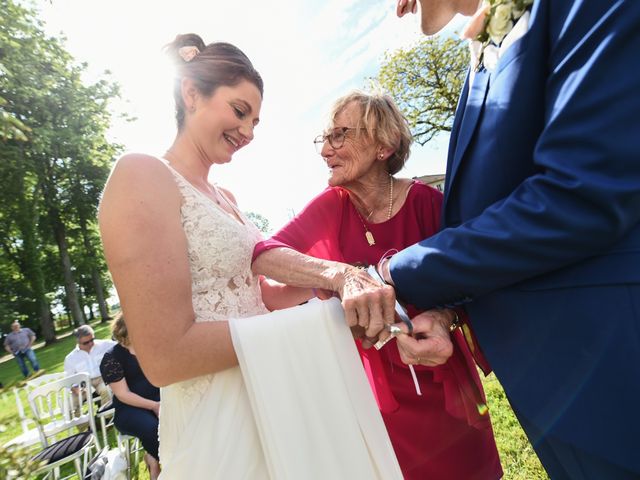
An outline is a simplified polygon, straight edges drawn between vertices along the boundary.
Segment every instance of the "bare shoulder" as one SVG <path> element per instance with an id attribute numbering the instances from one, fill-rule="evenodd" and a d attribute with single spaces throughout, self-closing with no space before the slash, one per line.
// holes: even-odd
<path id="1" fill-rule="evenodd" d="M 148 183 L 159 178 L 165 178 L 170 179 L 171 175 L 167 167 L 161 160 L 154 156 L 138 153 L 129 153 L 118 159 L 113 168 L 108 182 L 116 181 Z"/>
<path id="2" fill-rule="evenodd" d="M 110 203 L 114 198 L 125 198 L 132 199 L 139 196 L 156 195 L 161 192 L 170 197 L 173 190 L 177 195 L 177 187 L 171 173 L 166 165 L 158 158 L 150 155 L 135 153 L 131 153 L 123 156 L 116 162 L 106 183 L 101 204 Z M 164 197 L 158 197 L 157 201 L 162 201 Z"/>
<path id="3" fill-rule="evenodd" d="M 120 158 L 114 166 L 103 191 L 98 213 L 98 218 L 101 228 L 107 225 L 114 225 L 123 226 L 127 222 L 134 224 L 137 218 L 148 219 L 152 213 L 158 218 L 177 215 L 180 207 L 181 199 L 180 193 L 174 178 L 169 169 L 160 159 L 149 155 L 139 154 L 127 154 Z"/>

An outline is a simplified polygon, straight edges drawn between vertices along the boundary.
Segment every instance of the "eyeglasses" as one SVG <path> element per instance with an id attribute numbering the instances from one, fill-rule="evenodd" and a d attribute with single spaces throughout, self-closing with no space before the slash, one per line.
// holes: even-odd
<path id="1" fill-rule="evenodd" d="M 341 128 L 334 128 L 331 132 L 319 135 L 313 141 L 317 152 L 321 154 L 324 144 L 324 143 L 328 141 L 331 147 L 336 150 L 341 148 L 344 144 L 347 132 L 351 130 L 366 130 L 364 128 L 339 127 Z"/>
<path id="2" fill-rule="evenodd" d="M 81 343 L 81 344 L 86 346 L 87 345 L 94 343 L 95 338 L 92 338 L 86 341 L 82 342 Z"/>

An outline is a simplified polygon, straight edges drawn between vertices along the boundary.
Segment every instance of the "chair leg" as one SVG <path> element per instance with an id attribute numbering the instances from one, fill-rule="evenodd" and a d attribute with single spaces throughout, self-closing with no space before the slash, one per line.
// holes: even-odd
<path id="1" fill-rule="evenodd" d="M 127 478 L 130 479 L 131 477 L 132 468 L 131 455 L 131 449 L 130 445 L 131 437 L 128 437 L 125 442 L 126 455 L 127 467 Z"/>
<path id="2" fill-rule="evenodd" d="M 105 417 L 104 416 L 100 416 L 100 422 L 102 434 L 103 441 L 103 445 L 106 446 L 108 445 L 108 441 L 107 434 L 106 430 L 107 430 Z"/>
<path id="3" fill-rule="evenodd" d="M 82 480 L 83 479 L 82 464 L 80 457 L 79 457 L 75 459 L 74 462 L 76 468 L 76 472 L 78 476 L 78 478 Z"/>
<path id="4" fill-rule="evenodd" d="M 134 443 L 134 465 L 139 465 L 140 461 L 141 442 L 138 438 L 135 438 Z"/>

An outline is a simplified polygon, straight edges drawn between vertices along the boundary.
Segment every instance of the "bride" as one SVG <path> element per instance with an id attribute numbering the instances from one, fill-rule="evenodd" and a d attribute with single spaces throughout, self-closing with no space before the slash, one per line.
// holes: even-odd
<path id="1" fill-rule="evenodd" d="M 127 320 L 127 326 L 143 370 L 152 383 L 161 387 L 160 440 L 161 478 L 272 478 L 276 475 L 266 455 L 240 368 L 229 320 L 268 313 L 262 299 L 280 295 L 269 304 L 294 305 L 309 297 L 310 287 L 334 291 L 360 315 L 347 314 L 347 325 L 367 327 L 367 333 L 377 334 L 385 323 L 392 323 L 393 299 L 388 287 L 380 287 L 360 269 L 335 262 L 309 259 L 295 277 L 297 288 L 270 286 L 251 273 L 251 257 L 255 243 L 261 238 L 258 230 L 239 210 L 231 192 L 208 182 L 211 167 L 229 162 L 235 152 L 252 141 L 259 118 L 264 82 L 244 53 L 234 46 L 223 42 L 206 45 L 197 34 L 180 35 L 165 49 L 178 65 L 174 89 L 178 134 L 162 160 L 145 154 L 126 154 L 117 162 L 106 185 L 99 211 L 99 223 L 106 259 Z"/>

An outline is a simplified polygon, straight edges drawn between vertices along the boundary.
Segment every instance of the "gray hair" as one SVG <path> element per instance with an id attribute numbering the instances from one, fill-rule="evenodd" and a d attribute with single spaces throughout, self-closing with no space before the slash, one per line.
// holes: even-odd
<path id="1" fill-rule="evenodd" d="M 87 325 L 83 325 L 79 327 L 74 331 L 74 335 L 78 340 L 82 337 L 91 336 L 89 335 L 94 335 L 94 331 L 91 326 Z"/>

